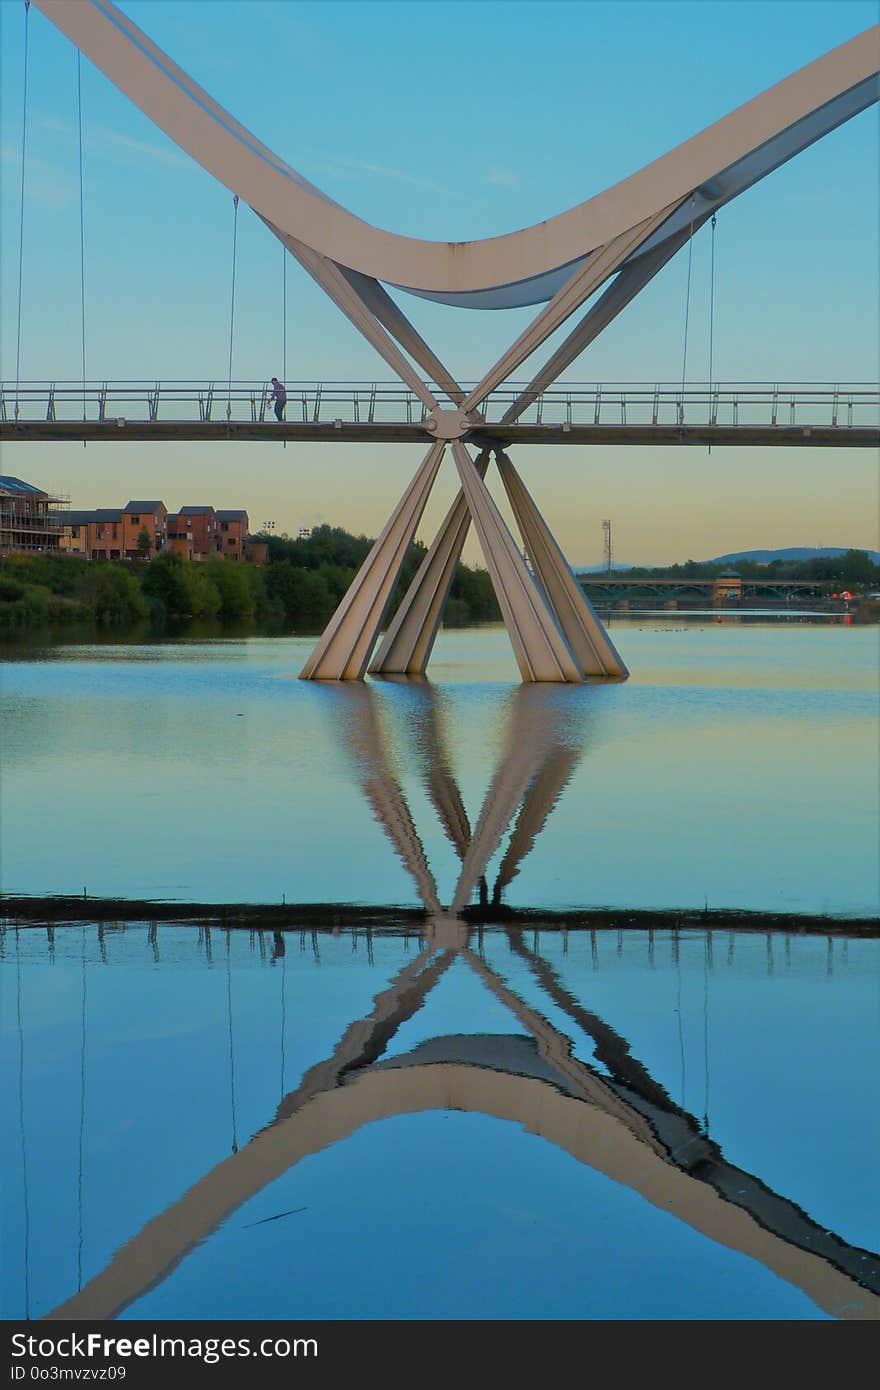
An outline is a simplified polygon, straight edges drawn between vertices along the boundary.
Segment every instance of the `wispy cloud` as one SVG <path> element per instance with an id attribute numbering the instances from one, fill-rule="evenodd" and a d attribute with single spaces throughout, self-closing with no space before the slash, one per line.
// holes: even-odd
<path id="1" fill-rule="evenodd" d="M 491 166 L 486 176 L 486 182 L 492 185 L 500 186 L 513 187 L 519 185 L 520 181 L 520 176 L 513 172 L 505 169 L 499 166 Z"/>
<path id="2" fill-rule="evenodd" d="M 184 153 L 171 146 L 163 146 L 132 138 L 110 127 L 100 127 L 92 128 L 87 138 L 87 148 L 118 162 L 135 167 L 159 164 L 180 168 L 192 166 L 192 160 Z"/>
<path id="3" fill-rule="evenodd" d="M 84 133 L 84 153 L 107 159 L 117 164 L 135 168 L 153 167 L 157 164 L 180 168 L 192 166 L 188 156 L 170 144 L 164 145 L 131 137 L 111 126 L 93 124 L 86 122 Z M 59 136 L 71 142 L 76 139 L 77 129 L 73 122 L 48 113 L 40 113 L 35 123 L 40 131 Z"/>
<path id="4" fill-rule="evenodd" d="M 299 160 L 296 165 L 305 172 L 329 174 L 335 177 L 352 179 L 356 178 L 373 177 L 396 181 L 410 186 L 445 195 L 449 193 L 448 189 L 437 183 L 412 172 L 365 161 L 333 159 L 329 160 L 307 161 Z"/>
<path id="5" fill-rule="evenodd" d="M 25 182 L 25 203 L 50 213 L 57 213 L 66 210 L 74 201 L 77 191 L 74 179 L 64 170 L 28 153 L 26 161 Z M 21 163 L 21 149 L 4 146 L 0 148 L 0 165 L 15 171 L 16 180 L 20 179 Z"/>

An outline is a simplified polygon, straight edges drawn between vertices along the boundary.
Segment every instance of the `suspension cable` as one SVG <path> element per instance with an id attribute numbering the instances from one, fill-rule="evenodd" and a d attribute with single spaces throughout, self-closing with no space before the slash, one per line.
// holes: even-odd
<path id="1" fill-rule="evenodd" d="M 713 403 L 714 375 L 714 321 L 715 299 L 715 237 L 717 217 L 714 211 L 711 220 L 710 260 L 709 329 L 709 341 L 708 392 L 709 424 L 714 424 Z M 708 453 L 711 457 L 711 440 L 708 446 Z"/>
<path id="2" fill-rule="evenodd" d="M 286 389 L 287 381 L 287 248 L 282 241 L 283 268 L 282 273 L 282 316 L 283 320 L 282 331 L 282 381 Z M 287 441 L 285 437 L 282 442 L 285 449 Z"/>
<path id="3" fill-rule="evenodd" d="M 232 263 L 230 320 L 228 364 L 228 381 L 227 420 L 231 419 L 232 408 L 231 403 L 231 393 L 234 323 L 237 243 L 237 231 L 239 195 L 233 195 L 234 213 Z"/>
<path id="4" fill-rule="evenodd" d="M 708 370 L 710 402 L 714 383 L 714 320 L 715 298 L 715 239 L 717 216 L 713 213 L 711 220 L 710 265 L 710 303 L 709 326 L 709 366 Z"/>
<path id="5" fill-rule="evenodd" d="M 87 415 L 86 376 L 86 330 L 85 307 L 84 229 L 83 127 L 81 67 L 81 54 L 78 48 L 76 53 L 77 73 L 77 89 L 79 176 L 80 251 L 81 291 L 81 360 L 83 403 L 83 420 Z M 87 441 L 83 440 L 84 448 Z"/>
<path id="6" fill-rule="evenodd" d="M 24 57 L 21 161 L 18 290 L 17 330 L 16 335 L 16 390 L 14 414 L 17 421 L 19 414 L 20 358 L 22 306 L 24 210 L 25 196 L 25 165 L 27 122 L 28 50 L 30 0 L 25 0 Z"/>
<path id="7" fill-rule="evenodd" d="M 686 377 L 690 295 L 691 286 L 694 224 L 695 208 L 695 195 L 691 195 L 691 203 L 690 232 L 689 234 L 686 294 L 681 389 L 681 418 L 684 419 L 684 393 Z"/>

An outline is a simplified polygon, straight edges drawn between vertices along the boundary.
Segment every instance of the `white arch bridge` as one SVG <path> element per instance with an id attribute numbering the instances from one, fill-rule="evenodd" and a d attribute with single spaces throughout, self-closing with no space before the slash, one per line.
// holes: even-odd
<path id="1" fill-rule="evenodd" d="M 460 243 L 417 240 L 371 226 L 330 199 L 239 124 L 108 0 L 33 0 L 33 4 L 148 116 L 239 200 L 245 201 L 383 358 L 404 387 L 402 420 L 350 419 L 340 405 L 331 419 L 321 417 L 327 401 L 304 395 L 306 420 L 266 421 L 264 401 L 242 420 L 228 375 L 225 419 L 206 414 L 162 419 L 162 388 L 147 389 L 138 400 L 142 416 L 119 410 L 109 419 L 110 385 L 90 403 L 88 384 L 81 382 L 79 421 L 62 419 L 60 389 L 46 390 L 46 416 L 31 413 L 44 388 L 23 396 L 17 369 L 13 420 L 0 421 L 1 437 L 106 438 L 264 437 L 270 427 L 300 438 L 428 439 L 428 452 L 301 673 L 309 679 L 359 679 L 365 674 L 424 674 L 457 561 L 473 520 L 524 681 L 562 682 L 626 678 L 627 671 L 505 450 L 514 442 L 878 443 L 875 393 L 867 426 L 855 422 L 849 397 L 844 425 L 831 386 L 827 401 L 780 400 L 778 388 L 765 388 L 766 416 L 754 425 L 739 418 L 740 400 L 710 381 L 700 401 L 682 387 L 670 399 L 652 392 L 650 419 L 638 426 L 634 394 L 623 393 L 612 403 L 624 418 L 602 421 L 602 403 L 565 399 L 561 421 L 550 420 L 560 396 L 554 382 L 722 206 L 878 99 L 878 26 L 866 30 L 782 80 L 636 173 L 562 214 L 508 235 Z M 474 310 L 543 305 L 509 349 L 472 386 L 459 383 L 416 330 L 387 289 Z M 462 486 L 390 626 L 378 655 L 372 656 L 402 566 L 447 448 Z M 528 556 L 529 568 L 483 481 L 493 454 Z M 509 386 L 520 367 L 590 300 L 590 305 L 531 380 L 513 389 Z M 359 415 L 361 398 L 353 393 L 345 402 Z M 587 419 L 575 422 L 575 408 L 586 405 Z"/>

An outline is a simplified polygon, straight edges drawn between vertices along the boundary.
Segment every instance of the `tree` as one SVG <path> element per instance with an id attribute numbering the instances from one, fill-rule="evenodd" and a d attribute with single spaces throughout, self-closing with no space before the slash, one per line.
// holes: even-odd
<path id="1" fill-rule="evenodd" d="M 253 619 L 255 612 L 254 595 L 243 566 L 221 556 L 208 562 L 205 568 L 207 577 L 217 590 L 220 596 L 219 619 L 223 622 L 247 622 Z"/>
<path id="2" fill-rule="evenodd" d="M 108 626 L 125 626 L 144 619 L 147 614 L 147 605 L 135 576 L 116 564 L 93 562 L 85 587 L 86 596 L 91 603 L 96 622 Z"/>
<path id="3" fill-rule="evenodd" d="M 192 618 L 208 618 L 216 616 L 221 606 L 221 595 L 201 566 L 185 560 L 174 552 L 163 550 L 150 564 L 143 580 L 143 592 L 160 606 L 160 612 L 171 621 Z"/>
<path id="4" fill-rule="evenodd" d="M 142 525 L 137 538 L 137 549 L 139 558 L 144 559 L 148 558 L 151 550 L 151 539 L 146 525 Z"/>

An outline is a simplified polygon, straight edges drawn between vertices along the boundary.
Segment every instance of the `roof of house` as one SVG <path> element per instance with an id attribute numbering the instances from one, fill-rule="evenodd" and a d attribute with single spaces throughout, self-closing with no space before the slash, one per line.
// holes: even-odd
<path id="1" fill-rule="evenodd" d="M 77 525 L 77 526 L 86 524 L 97 519 L 95 510 L 84 510 L 64 509 L 62 510 L 50 510 L 49 515 L 51 519 L 58 521 L 62 524 Z"/>
<path id="2" fill-rule="evenodd" d="M 21 493 L 34 494 L 44 496 L 48 496 L 45 490 L 12 476 L 6 475 L 0 475 L 0 488 L 10 493 Z"/>
<path id="3" fill-rule="evenodd" d="M 213 514 L 214 510 L 213 506 L 207 505 L 200 505 L 198 506 L 184 506 L 179 509 L 179 515 L 192 515 Z"/>
<path id="4" fill-rule="evenodd" d="M 242 510 L 218 510 L 216 513 L 217 519 L 224 521 L 248 521 L 248 515 L 246 511 Z"/>
<path id="5" fill-rule="evenodd" d="M 93 514 L 93 518 L 97 521 L 114 522 L 120 522 L 123 516 L 122 509 L 118 508 L 97 508 Z"/>
<path id="6" fill-rule="evenodd" d="M 155 514 L 159 509 L 165 509 L 165 504 L 160 500 L 130 500 L 123 510 L 126 514 L 137 513 Z"/>

